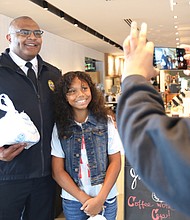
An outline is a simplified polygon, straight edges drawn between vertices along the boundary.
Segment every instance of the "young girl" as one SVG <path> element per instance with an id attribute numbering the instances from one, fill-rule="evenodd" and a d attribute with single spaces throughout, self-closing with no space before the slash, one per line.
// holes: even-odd
<path id="1" fill-rule="evenodd" d="M 107 220 L 115 220 L 117 212 L 117 191 L 115 185 L 121 166 L 120 150 L 122 146 L 119 136 L 111 116 L 109 116 L 109 110 L 104 105 L 104 98 L 102 94 L 93 83 L 89 75 L 84 72 L 77 71 L 75 72 L 69 72 L 63 75 L 61 80 L 57 86 L 55 91 L 56 101 L 56 125 L 54 128 L 52 136 L 52 159 L 53 177 L 62 188 L 63 210 L 65 216 L 67 220 L 84 220 L 103 212 Z"/>

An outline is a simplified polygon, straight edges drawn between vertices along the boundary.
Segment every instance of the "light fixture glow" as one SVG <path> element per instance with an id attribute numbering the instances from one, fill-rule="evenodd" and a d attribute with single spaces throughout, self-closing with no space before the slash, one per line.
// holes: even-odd
<path id="1" fill-rule="evenodd" d="M 43 2 L 43 8 L 44 10 L 48 10 L 48 2 L 44 1 Z"/>
<path id="2" fill-rule="evenodd" d="M 77 27 L 78 27 L 78 21 L 76 20 L 74 20 L 74 26 Z"/>
<path id="3" fill-rule="evenodd" d="M 60 17 L 61 19 L 65 19 L 65 13 L 62 11 L 60 11 Z"/>
<path id="4" fill-rule="evenodd" d="M 174 5 L 173 2 L 174 4 L 173 0 L 170 0 L 170 10 L 173 11 L 173 7 Z"/>

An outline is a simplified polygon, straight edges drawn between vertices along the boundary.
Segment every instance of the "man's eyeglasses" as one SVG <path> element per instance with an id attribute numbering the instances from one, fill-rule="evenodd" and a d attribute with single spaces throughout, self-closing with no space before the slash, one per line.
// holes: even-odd
<path id="1" fill-rule="evenodd" d="M 44 32 L 41 30 L 34 30 L 20 29 L 21 30 L 16 30 L 15 32 L 16 34 L 20 34 L 22 36 L 27 37 L 31 35 L 33 33 L 36 38 L 41 38 L 41 37 Z M 12 34 L 14 34 L 13 32 Z"/>

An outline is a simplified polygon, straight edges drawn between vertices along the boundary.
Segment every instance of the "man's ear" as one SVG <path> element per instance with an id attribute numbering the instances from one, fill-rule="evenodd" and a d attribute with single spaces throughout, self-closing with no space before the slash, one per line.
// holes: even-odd
<path id="1" fill-rule="evenodd" d="M 10 44 L 11 42 L 11 36 L 12 35 L 8 34 L 7 33 L 6 38 L 9 42 Z"/>

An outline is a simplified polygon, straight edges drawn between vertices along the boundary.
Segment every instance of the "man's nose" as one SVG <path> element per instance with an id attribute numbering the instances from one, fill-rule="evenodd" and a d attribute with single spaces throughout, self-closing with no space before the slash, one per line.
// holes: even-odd
<path id="1" fill-rule="evenodd" d="M 34 39 L 35 38 L 36 39 L 37 38 L 32 30 L 28 36 L 28 38 Z"/>

